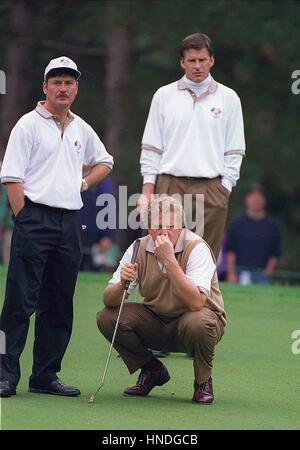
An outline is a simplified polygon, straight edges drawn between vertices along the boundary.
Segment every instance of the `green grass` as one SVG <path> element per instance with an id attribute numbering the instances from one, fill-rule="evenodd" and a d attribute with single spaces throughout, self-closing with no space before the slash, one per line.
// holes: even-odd
<path id="1" fill-rule="evenodd" d="M 174 430 L 194 429 L 300 429 L 299 373 L 300 355 L 294 355 L 291 350 L 293 330 L 300 329 L 300 288 L 275 286 L 243 286 L 222 284 L 222 289 L 229 318 L 229 323 L 223 339 L 217 346 L 213 376 L 216 402 L 208 407 L 191 403 L 193 378 L 192 361 L 183 354 L 173 354 L 164 360 L 171 375 L 171 381 L 163 387 L 154 389 L 148 398 L 127 398 L 122 396 L 122 390 L 136 381 L 136 375 L 130 376 L 121 359 L 113 353 L 104 387 L 100 391 L 95 404 L 87 404 L 88 399 L 100 383 L 109 347 L 98 331 L 95 320 L 95 314 L 102 306 L 101 294 L 109 275 L 82 273 L 79 277 L 74 301 L 75 315 L 73 335 L 63 362 L 63 369 L 60 375 L 65 382 L 79 386 L 83 394 L 78 399 L 28 393 L 27 385 L 32 363 L 32 323 L 26 347 L 21 360 L 22 376 L 16 397 L 1 400 L 1 429 L 96 429 L 103 430 L 134 429 Z M 3 299 L 6 272 L 0 267 L 0 291 Z"/>

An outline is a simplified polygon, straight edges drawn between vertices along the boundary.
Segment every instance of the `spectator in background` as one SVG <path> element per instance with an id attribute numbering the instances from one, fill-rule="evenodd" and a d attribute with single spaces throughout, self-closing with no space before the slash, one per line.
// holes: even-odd
<path id="1" fill-rule="evenodd" d="M 114 231 L 108 228 L 106 229 L 99 229 L 96 222 L 98 212 L 104 207 L 96 206 L 97 198 L 102 194 L 110 194 L 115 196 L 115 190 L 111 180 L 108 176 L 102 182 L 86 191 L 81 194 L 83 203 L 83 207 L 80 211 L 82 222 L 84 224 L 83 239 L 83 255 L 81 263 L 80 270 L 97 272 L 102 271 L 114 271 L 118 263 L 119 255 L 117 246 L 114 242 Z"/>
<path id="2" fill-rule="evenodd" d="M 262 185 L 254 184 L 248 192 L 245 198 L 245 206 L 246 210 L 245 214 L 235 220 L 230 224 L 227 237 L 226 251 L 227 267 L 227 281 L 232 282 L 240 282 L 241 284 L 262 283 L 267 283 L 278 264 L 281 253 L 281 244 L 282 238 L 280 230 L 275 220 L 266 213 L 266 196 Z"/>

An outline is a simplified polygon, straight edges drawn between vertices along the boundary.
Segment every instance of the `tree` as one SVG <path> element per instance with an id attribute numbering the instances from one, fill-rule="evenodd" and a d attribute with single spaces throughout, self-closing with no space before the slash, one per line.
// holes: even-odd
<path id="1" fill-rule="evenodd" d="M 11 38 L 8 43 L 8 49 L 6 55 L 7 64 L 5 64 L 7 85 L 7 90 L 6 94 L 2 96 L 2 105 L 0 123 L 1 134 L 0 135 L 0 159 L 3 158 L 5 148 L 11 129 L 22 114 L 26 112 L 29 94 L 30 85 L 28 81 L 30 78 L 30 69 L 32 57 L 32 47 L 25 42 L 33 27 L 33 20 L 32 5 L 26 1 L 9 2 L 10 20 L 10 34 Z"/>

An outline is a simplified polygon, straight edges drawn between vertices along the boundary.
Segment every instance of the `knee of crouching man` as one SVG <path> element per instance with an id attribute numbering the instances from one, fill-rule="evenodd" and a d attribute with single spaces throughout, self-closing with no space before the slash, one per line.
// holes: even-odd
<path id="1" fill-rule="evenodd" d="M 108 308 L 105 307 L 97 313 L 96 318 L 97 325 L 100 332 L 103 333 L 104 330 L 106 330 L 110 322 L 109 317 L 109 313 Z"/>
<path id="2" fill-rule="evenodd" d="M 192 311 L 194 312 L 190 312 L 188 316 L 188 320 L 185 320 L 185 324 L 184 325 L 185 331 L 189 333 L 189 334 L 199 338 L 209 333 L 212 326 L 214 326 L 207 318 L 203 316 L 203 312 L 201 311 Z"/>

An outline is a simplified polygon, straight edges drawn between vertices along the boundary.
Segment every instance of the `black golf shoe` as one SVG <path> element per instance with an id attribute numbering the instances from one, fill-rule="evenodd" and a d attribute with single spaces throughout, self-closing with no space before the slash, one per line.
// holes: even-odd
<path id="1" fill-rule="evenodd" d="M 57 379 L 44 383 L 36 383 L 30 380 L 29 385 L 29 392 L 36 393 L 48 394 L 64 396 L 77 396 L 81 394 L 80 390 L 78 388 L 64 384 L 58 377 Z"/>
<path id="2" fill-rule="evenodd" d="M 10 397 L 14 395 L 16 395 L 16 389 L 9 381 L 5 380 L 6 381 L 0 381 L 0 397 L 4 398 L 6 397 Z"/>

